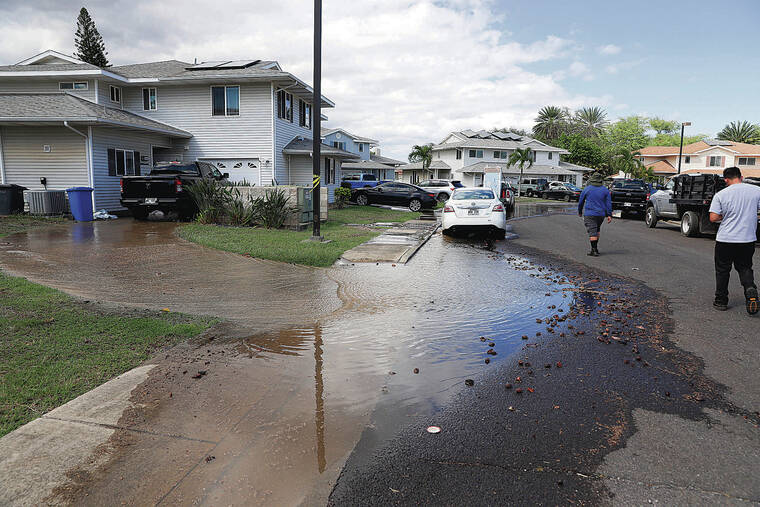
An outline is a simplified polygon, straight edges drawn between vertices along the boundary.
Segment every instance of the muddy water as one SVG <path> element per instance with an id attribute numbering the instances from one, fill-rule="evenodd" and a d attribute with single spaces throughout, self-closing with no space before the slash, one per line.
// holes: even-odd
<path id="1" fill-rule="evenodd" d="M 525 218 L 543 215 L 560 214 L 572 214 L 577 212 L 577 203 L 566 203 L 557 201 L 557 203 L 518 203 L 516 206 L 511 218 Z"/>

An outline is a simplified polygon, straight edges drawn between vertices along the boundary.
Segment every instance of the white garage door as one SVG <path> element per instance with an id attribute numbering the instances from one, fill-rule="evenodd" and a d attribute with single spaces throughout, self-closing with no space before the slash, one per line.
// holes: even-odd
<path id="1" fill-rule="evenodd" d="M 221 173 L 229 173 L 229 181 L 236 182 L 246 182 L 259 185 L 260 163 L 259 159 L 205 159 L 203 160 L 210 163 L 218 168 Z"/>

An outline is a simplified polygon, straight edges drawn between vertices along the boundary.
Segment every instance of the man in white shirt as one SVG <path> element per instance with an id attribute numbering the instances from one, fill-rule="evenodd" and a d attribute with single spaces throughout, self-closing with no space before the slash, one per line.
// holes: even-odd
<path id="1" fill-rule="evenodd" d="M 726 188 L 716 193 L 709 209 L 711 222 L 720 222 L 715 248 L 716 290 L 714 305 L 718 310 L 726 310 L 728 306 L 728 287 L 732 265 L 736 269 L 745 292 L 746 308 L 750 315 L 757 313 L 759 308 L 758 291 L 754 281 L 752 266 L 758 227 L 758 214 L 760 210 L 760 187 L 744 183 L 740 170 L 736 166 L 724 169 L 723 177 L 727 185 Z"/>

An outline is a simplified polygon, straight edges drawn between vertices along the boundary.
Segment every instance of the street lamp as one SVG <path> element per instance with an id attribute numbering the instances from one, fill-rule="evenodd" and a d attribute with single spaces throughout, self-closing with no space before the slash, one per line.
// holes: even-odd
<path id="1" fill-rule="evenodd" d="M 680 144 L 678 162 L 677 174 L 681 174 L 681 161 L 682 157 L 683 145 L 684 130 L 685 126 L 691 126 L 691 122 L 682 122 L 681 125 L 681 129 Z"/>
<path id="2" fill-rule="evenodd" d="M 314 0 L 314 35 L 313 58 L 313 107 L 312 124 L 313 148 L 312 152 L 313 172 L 313 187 L 312 191 L 313 211 L 313 227 L 312 240 L 321 240 L 320 229 L 321 197 L 320 187 L 321 165 L 321 44 L 322 14 L 322 0 Z"/>

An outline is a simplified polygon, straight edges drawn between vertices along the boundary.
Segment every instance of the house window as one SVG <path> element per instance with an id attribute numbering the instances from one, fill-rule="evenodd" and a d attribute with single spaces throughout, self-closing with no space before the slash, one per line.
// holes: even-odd
<path id="1" fill-rule="evenodd" d="M 358 150 L 359 152 L 363 152 L 364 150 L 364 144 L 362 143 L 358 143 Z M 440 153 L 439 156 L 438 158 L 440 158 Z"/>
<path id="2" fill-rule="evenodd" d="M 335 184 L 335 160 L 329 158 L 325 158 L 325 172 L 326 184 Z"/>
<path id="3" fill-rule="evenodd" d="M 60 82 L 59 85 L 59 90 L 88 90 L 88 82 Z"/>
<path id="4" fill-rule="evenodd" d="M 722 161 L 723 157 L 721 156 L 710 156 L 709 159 L 708 166 L 711 167 L 722 167 Z"/>
<path id="5" fill-rule="evenodd" d="M 111 85 L 110 86 L 110 98 L 111 102 L 118 103 L 122 102 L 121 101 L 121 89 L 118 87 Z"/>
<path id="6" fill-rule="evenodd" d="M 498 151 L 494 151 L 494 159 L 499 159 L 500 157 L 500 153 L 502 152 Z"/>
<path id="7" fill-rule="evenodd" d="M 552 160 L 553 156 L 553 153 L 552 152 L 548 152 L 548 159 L 551 160 Z M 642 160 L 643 162 L 643 159 Z"/>
<path id="8" fill-rule="evenodd" d="M 469 157 L 472 158 L 483 158 L 483 150 L 478 150 L 470 149 L 469 152 Z"/>
<path id="9" fill-rule="evenodd" d="M 333 147 L 343 150 L 345 150 L 345 142 L 341 142 L 335 141 L 333 143 Z"/>
<path id="10" fill-rule="evenodd" d="M 738 161 L 738 165 L 754 166 L 755 164 L 756 158 L 752 157 L 739 157 Z"/>
<path id="11" fill-rule="evenodd" d="M 692 157 L 688 156 L 685 156 L 684 162 L 685 164 L 689 164 L 690 162 L 690 158 Z"/>
<path id="12" fill-rule="evenodd" d="M 142 88 L 143 96 L 143 109 L 147 111 L 152 110 L 157 110 L 157 88 Z"/>
<path id="13" fill-rule="evenodd" d="M 299 126 L 309 129 L 311 128 L 311 105 L 302 100 L 299 100 Z"/>
<path id="14" fill-rule="evenodd" d="M 278 118 L 293 122 L 293 99 L 292 94 L 288 93 L 283 90 L 279 90 L 277 95 L 278 101 Z"/>
<path id="15" fill-rule="evenodd" d="M 125 176 L 140 175 L 140 155 L 138 151 L 119 149 L 110 148 L 107 150 L 108 168 L 108 172 L 110 176 Z"/>
<path id="16" fill-rule="evenodd" d="M 236 85 L 234 86 L 211 86 L 212 98 L 212 116 L 238 116 L 240 107 L 240 87 Z"/>
<path id="17" fill-rule="evenodd" d="M 462 158 L 462 151 L 461 149 L 457 149 L 456 152 L 456 158 L 457 160 L 461 160 Z"/>
<path id="18" fill-rule="evenodd" d="M 537 158 L 537 152 L 535 151 L 531 151 L 532 157 L 533 162 L 536 162 Z"/>

